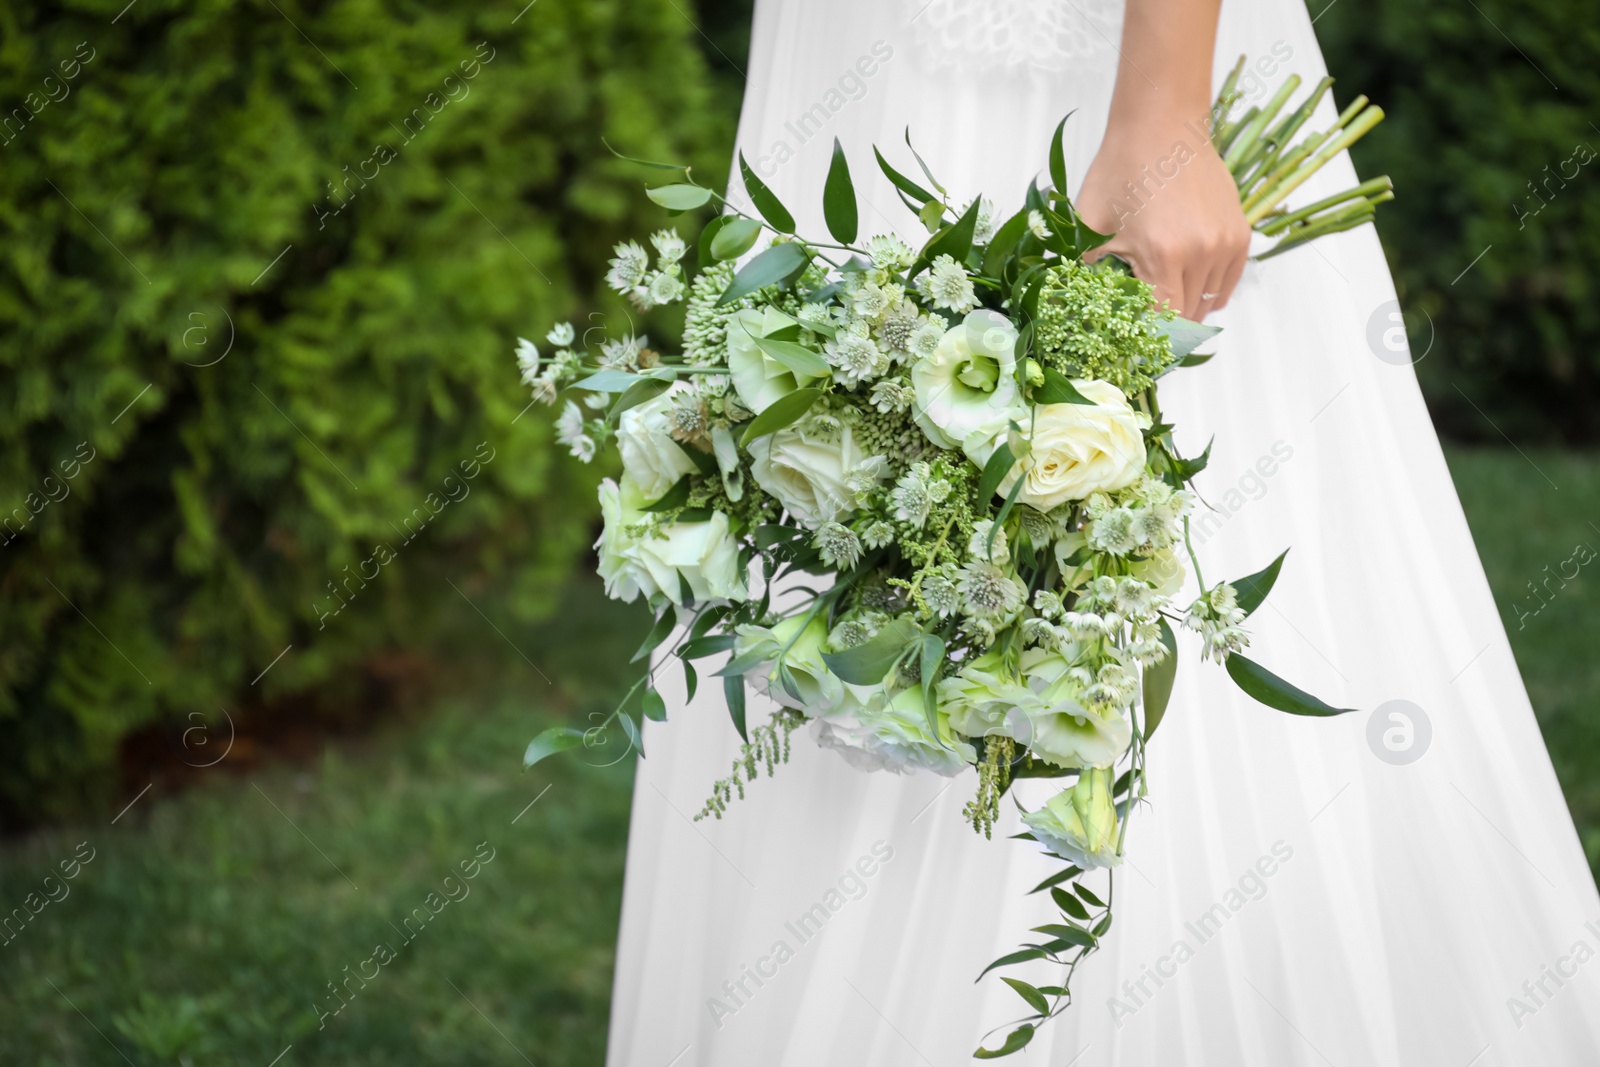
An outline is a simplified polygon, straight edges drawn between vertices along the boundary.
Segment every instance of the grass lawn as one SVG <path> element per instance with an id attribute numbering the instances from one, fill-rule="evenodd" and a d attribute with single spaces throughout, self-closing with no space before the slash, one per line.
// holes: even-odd
<path id="1" fill-rule="evenodd" d="M 10 944 L 0 945 L 0 1064 L 237 1064 L 290 1066 L 435 1063 L 593 1067 L 602 1062 L 630 785 L 628 762 L 600 769 L 601 753 L 568 754 L 522 775 L 516 760 L 524 743 L 547 721 L 577 722 L 616 698 L 628 678 L 622 666 L 639 639 L 636 618 L 579 586 L 556 622 L 536 632 L 507 631 L 552 680 L 549 684 L 516 656 L 508 679 L 485 679 L 418 722 L 398 725 L 363 743 L 331 748 L 315 767 L 281 766 L 247 778 L 222 775 L 174 799 L 143 798 L 123 817 L 44 833 L 0 848 L 0 909 L 20 906 L 83 841 L 94 857 Z M 1577 544 L 1600 545 L 1600 458 L 1531 453 L 1558 492 L 1516 452 L 1453 450 L 1450 457 L 1499 603 L 1592 863 L 1600 859 L 1600 659 L 1587 648 L 1600 620 L 1600 567 L 1586 567 L 1520 629 L 1516 605 L 1533 608 L 1525 583 L 1556 571 Z M 341 985 L 348 1007 L 320 1018 L 336 1004 L 329 985 Z M 457 866 L 490 854 L 466 880 Z"/>

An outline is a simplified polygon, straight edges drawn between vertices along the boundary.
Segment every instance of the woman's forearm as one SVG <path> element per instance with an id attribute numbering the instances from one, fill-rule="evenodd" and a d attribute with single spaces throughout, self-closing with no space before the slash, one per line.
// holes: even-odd
<path id="1" fill-rule="evenodd" d="M 1122 34 L 1121 55 L 1108 124 L 1113 131 L 1131 124 L 1196 120 L 1205 115 L 1211 104 L 1212 62 L 1221 0 L 1127 0 Z"/>

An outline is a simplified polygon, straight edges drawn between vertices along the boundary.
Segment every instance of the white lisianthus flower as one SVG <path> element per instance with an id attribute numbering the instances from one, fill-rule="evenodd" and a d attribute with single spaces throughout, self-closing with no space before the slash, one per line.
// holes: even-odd
<path id="1" fill-rule="evenodd" d="M 869 458 L 856 440 L 851 426 L 847 424 L 823 433 L 810 418 L 757 440 L 750 445 L 752 477 L 763 490 L 778 500 L 795 520 L 808 530 L 816 530 L 827 522 L 840 521 L 858 507 L 858 492 L 852 482 L 858 480 Z"/>
<path id="2" fill-rule="evenodd" d="M 1145 470 L 1146 456 L 1139 418 L 1118 388 L 1102 381 L 1078 380 L 1071 384 L 1094 404 L 1041 404 L 1031 414 L 1019 407 L 1013 416 L 1026 434 L 1031 431 L 1031 455 L 1011 469 L 996 490 L 1002 498 L 1010 492 L 1025 461 L 1024 486 L 1016 499 L 1045 513 L 1066 502 L 1084 499 L 1094 492 L 1120 490 L 1139 480 Z M 981 468 L 1007 436 L 1004 423 L 985 436 L 972 434 L 965 442 L 966 453 Z"/>
<path id="3" fill-rule="evenodd" d="M 752 412 L 758 414 L 776 400 L 819 379 L 796 372 L 761 351 L 755 339 L 797 323 L 795 319 L 774 308 L 744 309 L 732 316 L 727 325 L 727 361 L 732 382 L 741 402 Z"/>
<path id="4" fill-rule="evenodd" d="M 976 748 L 951 733 L 947 714 L 942 709 L 937 712 L 939 739 L 929 733 L 921 690 L 905 689 L 888 698 L 880 691 L 870 705 L 855 712 L 856 726 L 828 721 L 817 722 L 814 737 L 819 746 L 836 749 L 850 764 L 860 770 L 885 770 L 903 774 L 926 769 L 947 778 L 959 773 L 976 760 Z"/>
<path id="5" fill-rule="evenodd" d="M 933 443 L 948 450 L 961 447 L 966 438 L 978 432 L 1002 434 L 1020 398 L 1015 376 L 1016 329 L 1006 317 L 989 309 L 969 313 L 961 324 L 946 331 L 929 357 L 916 361 L 911 370 L 916 399 L 913 418 Z"/>
<path id="6" fill-rule="evenodd" d="M 716 511 L 708 521 L 670 523 L 642 535 L 629 533 L 629 528 L 647 522 L 650 516 L 641 509 L 648 503 L 626 472 L 619 483 L 605 478 L 598 492 L 605 526 L 595 545 L 599 555 L 599 571 L 609 597 L 631 603 L 642 593 L 648 600 L 659 594 L 682 607 L 682 587 L 686 583 L 695 602 L 742 601 L 748 597 L 744 575 L 740 572 L 738 543 L 732 535 L 727 515 Z"/>
<path id="7" fill-rule="evenodd" d="M 807 619 L 806 612 L 802 612 L 779 622 L 771 628 L 749 625 L 738 627 L 734 654 L 735 660 L 758 655 L 769 665 L 765 673 L 766 691 L 776 703 L 802 711 L 809 717 L 824 717 L 853 710 L 862 705 L 862 693 L 871 694 L 867 687 L 850 687 L 832 673 L 821 656 L 827 632 L 826 613 L 819 612 Z M 781 661 L 798 693 L 798 698 L 782 685 L 777 667 Z"/>
<path id="8" fill-rule="evenodd" d="M 1062 768 L 1112 766 L 1131 742 L 1131 724 L 1114 708 L 1093 711 L 1085 698 L 1080 678 L 1060 653 L 1038 647 L 1022 653 L 1020 667 L 1026 686 L 1034 698 L 1018 705 L 1029 725 L 1029 736 L 1022 738 L 1037 757 Z"/>
<path id="9" fill-rule="evenodd" d="M 940 706 L 947 714 L 950 727 L 969 737 L 1006 737 L 1029 736 L 1021 708 L 1034 702 L 1034 694 L 1018 680 L 1007 676 L 999 651 L 990 651 L 979 657 L 952 676 L 939 681 L 936 688 Z"/>
<path id="10" fill-rule="evenodd" d="M 1092 868 L 1117 866 L 1122 860 L 1117 850 L 1118 829 L 1116 808 L 1111 793 L 1112 770 L 1107 768 L 1084 771 L 1072 789 L 1060 793 L 1041 808 L 1023 815 L 1023 820 L 1039 841 L 1056 854 L 1081 867 Z"/>
<path id="11" fill-rule="evenodd" d="M 1151 585 L 1156 596 L 1167 598 L 1175 597 L 1182 589 L 1187 576 L 1181 557 L 1173 547 L 1158 550 L 1146 559 L 1135 563 L 1129 568 L 1133 576 Z"/>
<path id="12" fill-rule="evenodd" d="M 620 416 L 616 437 L 624 469 L 647 502 L 657 501 L 682 478 L 698 469 L 679 443 L 672 436 L 674 403 L 678 395 L 690 392 L 693 388 L 684 383 L 675 383 L 672 387 L 651 400 L 628 409 Z"/>

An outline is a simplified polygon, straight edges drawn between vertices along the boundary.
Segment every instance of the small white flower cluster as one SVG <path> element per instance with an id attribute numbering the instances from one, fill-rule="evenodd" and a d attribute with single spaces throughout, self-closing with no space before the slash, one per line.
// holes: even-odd
<path id="1" fill-rule="evenodd" d="M 580 359 L 569 347 L 575 339 L 575 332 L 571 324 L 564 322 L 552 328 L 546 335 L 546 341 L 557 348 L 547 363 L 543 361 L 536 346 L 525 338 L 518 338 L 518 346 L 515 352 L 522 383 L 531 387 L 533 399 L 547 405 L 554 405 L 561 385 L 581 374 Z"/>
<path id="2" fill-rule="evenodd" d="M 1249 645 L 1248 635 L 1240 626 L 1247 614 L 1237 604 L 1237 592 L 1233 586 L 1224 581 L 1205 593 L 1190 606 L 1185 618 L 1185 625 L 1200 634 L 1202 639 L 1202 657 L 1222 663 L 1229 654 L 1242 650 Z"/>
<path id="3" fill-rule="evenodd" d="M 889 501 L 895 520 L 909 524 L 914 529 L 921 529 L 926 523 L 933 508 L 947 498 L 952 488 L 948 481 L 935 477 L 929 463 L 917 462 L 898 480 L 890 493 Z"/>
<path id="4" fill-rule="evenodd" d="M 1175 490 L 1160 479 L 1147 474 L 1133 486 L 1116 494 L 1094 493 L 1086 503 L 1088 545 L 1093 549 L 1121 557 L 1137 554 L 1148 555 L 1171 546 L 1181 539 L 1181 521 L 1192 506 L 1193 494 L 1187 490 Z"/>
<path id="5" fill-rule="evenodd" d="M 656 251 L 656 267 L 651 270 L 648 252 L 635 241 L 619 243 L 614 249 L 615 255 L 606 276 L 606 282 L 615 291 L 626 296 L 640 311 L 672 303 L 683 298 L 687 291 L 679 263 L 687 249 L 684 240 L 673 229 L 663 229 L 650 236 L 650 240 Z"/>

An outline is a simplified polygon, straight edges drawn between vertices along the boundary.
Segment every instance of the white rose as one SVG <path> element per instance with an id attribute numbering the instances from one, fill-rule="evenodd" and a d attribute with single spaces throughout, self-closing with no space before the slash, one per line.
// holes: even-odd
<path id="1" fill-rule="evenodd" d="M 761 351 L 755 340 L 795 324 L 799 321 L 774 308 L 743 309 L 729 319 L 726 330 L 727 360 L 731 380 L 741 402 L 757 415 L 772 403 L 798 388 L 806 386 L 819 379 L 796 372 Z"/>
<path id="2" fill-rule="evenodd" d="M 1131 740 L 1131 727 L 1126 718 L 1114 711 L 1099 713 L 1082 703 L 1080 683 L 1070 676 L 1070 663 L 1058 653 L 1044 649 L 1029 649 L 1022 654 L 1020 666 L 1027 688 L 1033 695 L 1033 700 L 1018 704 L 1029 726 L 1030 736 L 1022 739 L 1036 756 L 1060 768 L 1111 766 L 1127 748 Z"/>
<path id="3" fill-rule="evenodd" d="M 599 496 L 604 522 L 603 531 L 595 546 L 599 554 L 599 570 L 609 597 L 630 603 L 642 593 L 648 600 L 660 593 L 679 606 L 683 603 L 682 585 L 687 584 L 694 601 L 741 601 L 748 596 L 739 564 L 739 549 L 725 514 L 716 511 L 708 521 L 670 523 L 661 527 L 656 535 L 632 536 L 625 528 L 646 521 L 648 515 L 641 510 L 648 502 L 626 472 L 619 484 L 607 478 L 600 485 Z"/>
<path id="4" fill-rule="evenodd" d="M 849 477 L 868 457 L 856 442 L 852 428 L 847 425 L 828 433 L 819 433 L 803 422 L 757 439 L 751 445 L 751 476 L 764 491 L 778 500 L 795 520 L 808 529 L 816 530 L 826 522 L 839 520 L 857 508 L 857 495 L 848 485 Z"/>
<path id="5" fill-rule="evenodd" d="M 624 468 L 648 503 L 659 500 L 683 477 L 698 469 L 682 447 L 669 435 L 670 413 L 674 396 L 691 388 L 683 383 L 675 383 L 671 388 L 653 399 L 625 410 L 619 420 L 617 434 L 618 446 Z"/>
<path id="6" fill-rule="evenodd" d="M 913 418 L 930 439 L 944 449 L 958 448 L 975 431 L 1003 432 L 1008 417 L 1017 404 L 1019 393 L 1015 377 L 1015 346 L 1018 332 L 1008 319 L 994 311 L 985 309 L 970 312 L 961 324 L 946 332 L 931 355 L 916 362 L 911 371 L 916 400 Z"/>
<path id="7" fill-rule="evenodd" d="M 1006 497 L 1017 480 L 1019 468 L 1027 467 L 1018 500 L 1046 512 L 1066 502 L 1080 500 L 1097 491 L 1113 491 L 1134 484 L 1145 471 L 1146 455 L 1139 418 L 1118 388 L 1104 381 L 1074 380 L 1073 386 L 1094 404 L 1040 404 L 1031 416 L 1021 408 L 1015 418 L 1025 435 L 1031 432 L 1031 454 L 1006 474 L 996 493 Z M 1003 425 L 987 435 L 975 434 L 965 441 L 966 452 L 981 468 L 1007 435 Z"/>

